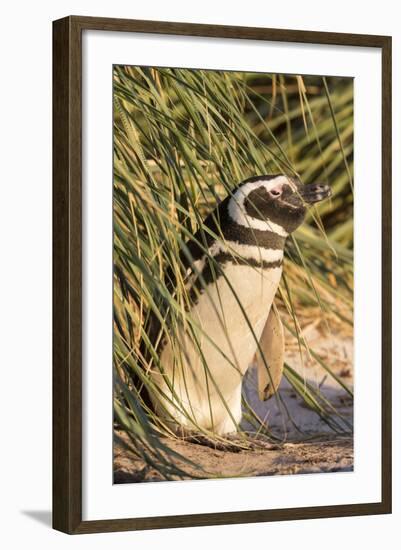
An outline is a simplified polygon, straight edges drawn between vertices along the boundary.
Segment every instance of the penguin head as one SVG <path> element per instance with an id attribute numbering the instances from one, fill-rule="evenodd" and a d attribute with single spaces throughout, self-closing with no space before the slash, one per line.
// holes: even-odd
<path id="1" fill-rule="evenodd" d="M 298 179 L 285 175 L 263 175 L 254 177 L 244 181 L 238 186 L 231 199 L 231 216 L 238 223 L 252 227 L 272 231 L 284 236 L 294 231 L 303 222 L 308 206 L 331 196 L 331 188 L 325 184 L 315 184 L 303 185 Z"/>

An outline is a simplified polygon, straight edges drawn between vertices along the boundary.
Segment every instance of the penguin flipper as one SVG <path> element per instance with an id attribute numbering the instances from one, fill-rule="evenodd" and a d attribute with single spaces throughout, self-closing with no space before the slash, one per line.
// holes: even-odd
<path id="1" fill-rule="evenodd" d="M 262 332 L 259 342 L 260 350 L 258 348 L 255 359 L 257 367 L 258 385 L 258 394 L 260 400 L 265 401 L 271 397 L 278 389 L 283 373 L 285 345 L 283 326 L 277 309 L 273 302 L 267 321 Z M 262 351 L 264 358 L 261 356 Z"/>

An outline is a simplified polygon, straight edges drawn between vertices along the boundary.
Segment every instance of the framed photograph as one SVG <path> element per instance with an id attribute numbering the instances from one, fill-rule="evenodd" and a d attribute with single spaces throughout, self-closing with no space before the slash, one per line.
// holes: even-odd
<path id="1" fill-rule="evenodd" d="M 55 21 L 53 29 L 53 312 L 53 527 L 69 534 L 390 513 L 391 505 L 391 37 L 81 17 L 73 16 Z"/>

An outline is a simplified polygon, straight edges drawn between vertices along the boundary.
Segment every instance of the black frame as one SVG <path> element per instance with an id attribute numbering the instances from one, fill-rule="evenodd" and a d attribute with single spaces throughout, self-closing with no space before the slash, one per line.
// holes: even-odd
<path id="1" fill-rule="evenodd" d="M 391 37 L 383 36 L 331 33 L 307 31 L 225 26 L 70 16 L 53 22 L 53 324 L 53 528 L 70 534 L 260 522 L 391 513 L 391 173 Z M 82 521 L 82 305 L 82 261 L 81 144 L 82 107 L 81 84 L 82 58 L 81 35 L 85 29 L 194 36 L 353 46 L 379 48 L 382 53 L 382 447 L 382 494 L 380 502 L 359 504 L 185 515 Z"/>

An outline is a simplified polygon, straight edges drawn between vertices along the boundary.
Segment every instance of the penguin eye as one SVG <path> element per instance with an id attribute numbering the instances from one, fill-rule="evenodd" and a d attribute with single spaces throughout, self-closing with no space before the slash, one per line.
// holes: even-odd
<path id="1" fill-rule="evenodd" d="M 269 196 L 270 194 L 271 198 L 276 199 L 282 195 L 282 188 L 274 188 L 269 191 Z"/>

